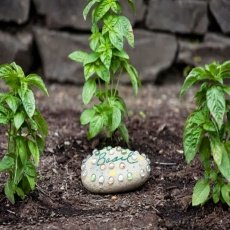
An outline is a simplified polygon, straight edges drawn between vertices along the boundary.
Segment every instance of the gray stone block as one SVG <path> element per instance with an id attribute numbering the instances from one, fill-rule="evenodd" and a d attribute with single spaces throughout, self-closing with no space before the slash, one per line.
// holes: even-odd
<path id="1" fill-rule="evenodd" d="M 19 24 L 25 23 L 28 19 L 30 7 L 30 0 L 1 0 L 0 5 L 0 21 L 7 22 L 15 22 Z"/>
<path id="2" fill-rule="evenodd" d="M 132 24 L 133 25 L 137 22 L 143 21 L 144 19 L 145 14 L 147 6 L 145 5 L 143 0 L 139 0 L 137 1 L 136 2 L 136 10 L 134 13 L 133 11 L 127 3 L 125 5 L 124 3 L 122 4 L 124 9 L 124 14 L 127 18 L 128 17 Z"/>
<path id="3" fill-rule="evenodd" d="M 224 33 L 230 33 L 230 1 L 228 0 L 211 0 L 210 3 L 210 7 L 211 11 L 216 19 L 221 28 Z"/>
<path id="4" fill-rule="evenodd" d="M 60 82 L 66 82 L 81 83 L 84 81 L 83 70 L 82 65 L 74 62 L 67 57 L 72 52 L 76 50 L 83 50 L 88 51 L 88 35 L 70 35 L 66 33 L 60 32 L 50 31 L 42 29 L 37 28 L 35 31 L 35 37 L 41 57 L 42 61 L 44 74 L 46 78 L 50 80 L 54 80 Z"/>
<path id="5" fill-rule="evenodd" d="M 214 61 L 225 62 L 223 61 L 230 60 L 230 38 L 221 35 L 210 33 L 208 33 L 205 37 L 204 41 L 201 43 L 195 43 L 197 42 L 192 43 L 188 41 L 184 41 L 184 40 L 179 41 L 179 53 L 177 61 L 179 63 L 186 63 L 184 64 L 195 66 L 208 64 Z"/>
<path id="6" fill-rule="evenodd" d="M 157 77 L 161 72 L 165 70 L 171 66 L 175 58 L 177 51 L 177 41 L 174 35 L 170 35 L 161 33 L 155 33 L 149 32 L 142 30 L 136 30 L 135 33 L 135 49 L 129 48 L 128 52 L 130 55 L 131 61 L 135 67 L 136 67 L 140 74 L 142 81 L 155 81 Z"/>
<path id="7" fill-rule="evenodd" d="M 50 28 L 57 28 L 70 27 L 80 29 L 87 29 L 87 31 L 90 27 L 90 20 L 84 21 L 83 15 L 82 12 L 87 1 L 79 0 L 33 0 L 35 4 L 37 10 L 39 14 L 44 15 L 45 15 L 47 24 Z"/>
<path id="8" fill-rule="evenodd" d="M 32 64 L 33 57 L 32 56 L 32 35 L 28 33 L 23 33 L 14 35 L 8 34 L 10 33 L 2 32 L 0 30 L 0 62 L 1 64 L 6 63 L 10 63 L 14 61 L 18 64 L 22 66 L 25 71 L 29 70 Z"/>
<path id="9" fill-rule="evenodd" d="M 198 0 L 150 0 L 148 10 L 147 21 L 147 25 L 150 29 L 157 30 L 161 30 L 179 33 L 185 34 L 190 33 L 198 34 L 202 34 L 206 33 L 208 25 L 207 8 L 207 2 Z"/>
<path id="10" fill-rule="evenodd" d="M 90 18 L 87 19 L 87 21 L 84 21 L 83 16 L 83 10 L 87 3 L 87 1 L 79 0 L 48 0 L 50 1 L 44 0 L 33 0 L 35 4 L 37 10 L 40 15 L 45 15 L 47 24 L 51 28 L 59 28 L 68 27 L 77 29 L 88 30 L 90 29 Z M 136 24 L 134 22 L 143 20 L 146 7 L 142 0 L 138 0 L 136 4 L 137 8 L 136 13 L 132 12 L 128 4 L 123 4 L 124 10 L 124 14 L 131 20 L 132 24 Z"/>

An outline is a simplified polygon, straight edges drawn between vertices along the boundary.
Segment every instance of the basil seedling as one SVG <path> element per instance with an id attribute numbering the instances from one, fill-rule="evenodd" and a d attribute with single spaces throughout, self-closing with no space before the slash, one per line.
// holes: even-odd
<path id="1" fill-rule="evenodd" d="M 13 63 L 9 64 L 0 65 L 0 79 L 3 80 L 8 87 L 9 91 L 0 93 L 0 124 L 7 127 L 8 147 L 4 156 L 0 162 L 0 172 L 7 172 L 8 178 L 4 188 L 7 198 L 13 203 L 15 203 L 15 194 L 16 194 L 23 199 L 27 193 L 35 188 L 37 175 L 36 167 L 39 165 L 40 155 L 43 151 L 44 147 L 44 141 L 48 131 L 47 123 L 46 122 L 39 111 L 36 107 L 34 95 L 32 89 L 33 85 L 48 95 L 47 90 L 41 78 L 35 74 L 25 75 L 21 67 Z"/>
<path id="2" fill-rule="evenodd" d="M 219 64 L 215 62 L 202 68 L 202 67 L 193 68 L 187 77 L 181 89 L 181 95 L 183 95 L 190 87 L 196 83 L 202 83 L 195 95 L 196 108 L 187 119 L 184 130 L 183 141 L 185 158 L 188 163 L 190 163 L 197 153 L 204 168 L 204 176 L 196 184 L 193 191 L 192 202 L 193 205 L 203 205 L 208 199 L 213 199 L 214 203 L 221 201 L 228 204 L 230 206 L 230 128 L 230 102 L 229 98 L 230 92 L 230 87 L 223 81 L 230 77 L 230 60 L 222 64 Z"/>
<path id="3" fill-rule="evenodd" d="M 69 55 L 69 58 L 75 61 L 83 64 L 85 81 L 82 94 L 83 103 L 86 105 L 90 103 L 93 97 L 97 98 L 99 103 L 93 105 L 93 107 L 85 110 L 82 114 L 80 120 L 82 125 L 89 125 L 88 139 L 93 138 L 103 131 L 109 139 L 117 131 L 119 131 L 123 139 L 128 143 L 129 139 L 128 131 L 125 124 L 125 119 L 127 115 L 127 110 L 126 105 L 118 90 L 121 76 L 126 72 L 129 76 L 134 90 L 134 94 L 137 95 L 140 84 L 140 81 L 137 70 L 131 65 L 128 54 L 124 51 L 124 43 L 126 39 L 130 47 L 134 47 L 134 36 L 132 26 L 128 18 L 122 15 L 122 7 L 119 1 L 115 0 L 90 0 L 83 12 L 85 20 L 90 11 L 92 11 L 92 34 L 89 41 L 91 50 L 90 53 L 79 51 L 74 52 Z M 133 0 L 128 0 L 128 2 L 134 9 L 135 7 Z"/>

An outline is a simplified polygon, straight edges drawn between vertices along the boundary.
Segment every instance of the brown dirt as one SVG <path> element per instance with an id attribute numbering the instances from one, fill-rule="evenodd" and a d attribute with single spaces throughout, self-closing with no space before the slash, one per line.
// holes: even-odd
<path id="1" fill-rule="evenodd" d="M 106 143 L 98 139 L 88 142 L 86 138 L 86 130 L 79 123 L 79 117 L 81 109 L 80 96 L 80 89 L 73 86 L 65 86 L 51 85 L 50 90 L 51 96 L 47 99 L 38 94 L 39 104 L 49 123 L 50 130 L 46 150 L 42 158 L 39 170 L 40 176 L 37 189 L 23 201 L 18 200 L 15 205 L 11 205 L 4 196 L 3 192 L 0 193 L 0 229 L 35 229 L 39 230 L 44 229 L 126 229 L 230 229 L 230 216 L 228 207 L 222 204 L 214 205 L 211 201 L 202 207 L 191 207 L 191 200 L 192 188 L 202 172 L 198 161 L 189 166 L 185 164 L 182 150 L 181 139 L 184 120 L 192 107 L 191 98 L 192 92 L 182 104 L 178 99 L 179 85 L 170 85 L 158 88 L 149 85 L 143 87 L 139 97 L 135 100 L 131 95 L 131 90 L 124 87 L 122 90 L 132 114 L 128 121 L 128 125 L 131 138 L 131 148 L 147 154 L 151 161 L 152 170 L 150 179 L 143 187 L 134 192 L 111 195 L 99 195 L 91 194 L 83 188 L 80 179 L 80 167 L 82 159 L 91 152 L 94 147 L 100 148 L 107 144 L 123 146 L 125 144 L 117 140 L 110 141 Z M 1 128 L 0 133 L 1 144 L 0 149 L 1 156 L 6 147 L 5 130 Z M 4 183 L 4 174 L 0 178 L 0 187 L 2 190 Z M 145 112 L 146 117 L 140 116 L 139 111 Z"/>

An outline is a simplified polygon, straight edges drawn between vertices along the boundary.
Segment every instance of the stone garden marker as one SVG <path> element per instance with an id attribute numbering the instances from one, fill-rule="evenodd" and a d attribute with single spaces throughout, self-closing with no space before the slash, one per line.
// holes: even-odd
<path id="1" fill-rule="evenodd" d="M 137 151 L 132 151 L 128 149 L 124 149 L 120 147 L 113 148 L 109 146 L 101 150 L 94 150 L 92 155 L 83 160 L 81 168 L 81 176 L 82 182 L 85 188 L 91 192 L 95 193 L 99 193 L 103 194 L 110 193 L 124 192 L 136 189 L 145 183 L 148 179 L 150 175 L 151 168 L 150 167 L 150 161 L 145 154 L 141 154 Z"/>

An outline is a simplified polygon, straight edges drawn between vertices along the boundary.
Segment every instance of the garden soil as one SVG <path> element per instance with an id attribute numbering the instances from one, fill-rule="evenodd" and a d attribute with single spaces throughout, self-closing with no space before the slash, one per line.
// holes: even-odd
<path id="1" fill-rule="evenodd" d="M 15 205 L 11 205 L 2 192 L 6 175 L 0 175 L 0 229 L 12 230 L 16 229 L 41 230 L 46 229 L 57 230 L 62 229 L 66 230 L 85 229 L 149 229 L 153 230 L 178 229 L 230 229 L 230 215 L 229 208 L 225 205 L 209 202 L 202 207 L 191 207 L 191 200 L 192 189 L 196 181 L 202 174 L 202 168 L 197 158 L 190 166 L 185 164 L 182 148 L 182 140 L 183 124 L 188 114 L 193 109 L 192 92 L 182 101 L 178 98 L 179 85 L 169 85 L 158 87 L 147 85 L 143 87 L 138 97 L 133 97 L 130 87 L 123 87 L 121 91 L 130 109 L 130 116 L 127 122 L 130 134 L 130 148 L 146 154 L 150 158 L 152 170 L 150 178 L 144 186 L 133 192 L 119 194 L 99 195 L 89 193 L 82 185 L 80 178 L 80 168 L 82 160 L 96 148 L 100 149 L 106 145 L 119 146 L 126 146 L 117 136 L 112 140 L 104 141 L 102 137 L 90 141 L 86 141 L 86 129 L 80 125 L 79 118 L 82 108 L 80 87 L 69 85 L 61 86 L 56 84 L 49 86 L 50 98 L 37 93 L 39 107 L 48 121 L 50 130 L 47 140 L 47 147 L 41 159 L 38 184 L 36 190 L 28 195 L 24 201 L 18 199 Z M 5 129 L 0 128 L 0 157 L 2 157 L 6 147 Z"/>

